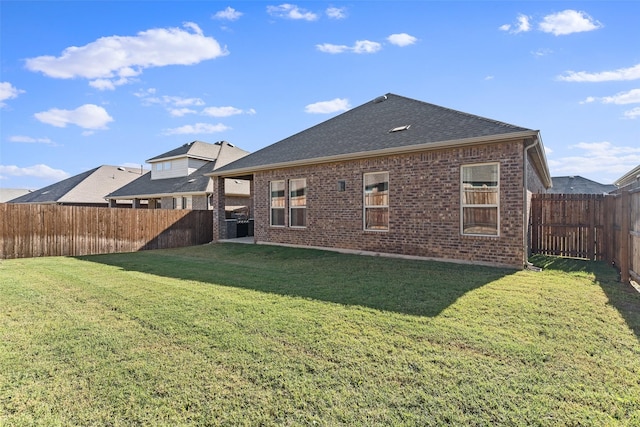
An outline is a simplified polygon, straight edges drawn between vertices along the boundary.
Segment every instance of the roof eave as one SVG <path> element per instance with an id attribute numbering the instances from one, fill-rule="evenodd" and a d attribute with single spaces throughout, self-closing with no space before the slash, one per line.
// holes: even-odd
<path id="1" fill-rule="evenodd" d="M 127 195 L 116 195 L 114 196 L 110 195 L 104 196 L 105 200 L 117 200 L 140 199 L 153 199 L 165 197 L 175 197 L 190 196 L 207 195 L 212 192 L 203 190 L 204 191 L 192 192 L 183 192 L 165 193 L 149 194 Z"/>
<path id="2" fill-rule="evenodd" d="M 498 135 L 494 135 L 454 140 L 417 144 L 401 147 L 393 147 L 384 149 L 313 158 L 294 161 L 268 164 L 225 171 L 215 171 L 204 174 L 205 176 L 230 177 L 268 170 L 301 166 L 306 166 L 315 164 L 345 161 L 389 155 L 415 153 L 413 152 L 431 151 L 446 148 L 453 148 L 483 144 L 495 142 L 503 142 L 533 137 L 538 138 L 540 132 L 533 130 L 516 132 Z"/>

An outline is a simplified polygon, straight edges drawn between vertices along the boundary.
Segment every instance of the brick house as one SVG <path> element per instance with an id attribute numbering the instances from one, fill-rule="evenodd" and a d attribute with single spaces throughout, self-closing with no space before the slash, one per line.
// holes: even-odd
<path id="1" fill-rule="evenodd" d="M 539 132 L 392 94 L 387 94 L 231 163 L 209 174 L 214 180 L 213 196 L 219 199 L 218 206 L 224 206 L 224 181 L 230 179 L 246 179 L 251 181 L 255 242 L 409 256 L 440 260 L 522 268 L 528 257 L 528 216 L 531 194 L 544 191 L 552 185 Z M 214 211 L 214 238 L 225 239 L 224 213 L 218 209 Z"/>

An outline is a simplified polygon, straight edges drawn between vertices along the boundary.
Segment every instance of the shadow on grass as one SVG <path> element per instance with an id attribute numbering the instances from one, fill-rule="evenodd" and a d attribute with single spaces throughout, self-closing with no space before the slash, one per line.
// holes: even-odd
<path id="1" fill-rule="evenodd" d="M 603 261 L 597 262 L 577 259 L 545 256 L 541 255 L 535 255 L 529 260 L 535 265 L 544 269 L 561 271 L 569 273 L 584 273 L 593 275 L 597 283 L 604 291 L 608 299 L 609 304 L 616 308 L 628 325 L 634 332 L 637 338 L 640 339 L 640 294 L 629 284 L 621 283 L 619 274 L 617 270 Z"/>
<path id="2" fill-rule="evenodd" d="M 281 295 L 297 297 L 421 316 L 436 316 L 466 293 L 514 272 L 514 270 L 436 262 L 341 254 L 327 251 L 259 245 L 248 245 L 229 243 L 221 243 L 186 248 L 118 254 L 83 256 L 78 259 L 115 266 L 128 271 L 134 271 L 172 278 L 196 281 Z"/>

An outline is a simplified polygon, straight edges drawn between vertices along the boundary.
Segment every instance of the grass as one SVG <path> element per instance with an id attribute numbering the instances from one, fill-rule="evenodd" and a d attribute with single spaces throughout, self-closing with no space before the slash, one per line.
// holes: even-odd
<path id="1" fill-rule="evenodd" d="M 640 294 L 617 282 L 616 271 L 601 263 L 539 257 L 532 260 L 545 270 L 540 273 L 451 264 L 348 255 L 310 250 L 251 245 L 219 244 L 180 249 L 70 258 L 41 258 L 0 261 L 0 425 L 17 426 L 47 425 L 446 425 L 640 425 Z"/>

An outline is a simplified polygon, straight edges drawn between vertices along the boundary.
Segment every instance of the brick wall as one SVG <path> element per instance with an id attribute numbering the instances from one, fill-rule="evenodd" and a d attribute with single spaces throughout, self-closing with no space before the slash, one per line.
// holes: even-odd
<path id="1" fill-rule="evenodd" d="M 256 173 L 254 177 L 254 212 L 256 241 L 349 249 L 504 265 L 521 268 L 525 258 L 523 220 L 524 205 L 523 194 L 523 141 L 450 149 L 284 169 Z M 498 237 L 462 236 L 460 230 L 460 165 L 486 162 L 500 162 L 500 228 Z M 284 227 L 269 227 L 269 180 L 288 180 L 294 178 L 307 178 L 307 227 L 303 229 Z M 363 231 L 363 209 L 362 178 L 365 172 L 389 171 L 389 231 Z M 338 181 L 345 181 L 345 191 L 338 191 Z M 288 224 L 288 209 L 285 214 Z"/>

